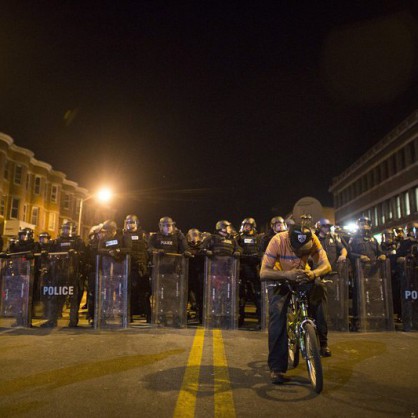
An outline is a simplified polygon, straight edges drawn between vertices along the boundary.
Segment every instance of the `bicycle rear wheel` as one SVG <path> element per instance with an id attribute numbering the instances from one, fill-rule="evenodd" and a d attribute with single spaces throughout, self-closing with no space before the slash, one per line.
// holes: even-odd
<path id="1" fill-rule="evenodd" d="M 318 341 L 316 331 L 313 325 L 307 322 L 304 326 L 304 341 L 306 353 L 306 362 L 310 381 L 313 388 L 317 393 L 321 392 L 323 388 L 323 372 Z"/>
<path id="2" fill-rule="evenodd" d="M 293 305 L 289 305 L 287 316 L 287 325 L 288 347 L 288 368 L 296 368 L 299 363 L 299 348 L 298 339 L 296 333 L 296 314 L 292 306 Z"/>

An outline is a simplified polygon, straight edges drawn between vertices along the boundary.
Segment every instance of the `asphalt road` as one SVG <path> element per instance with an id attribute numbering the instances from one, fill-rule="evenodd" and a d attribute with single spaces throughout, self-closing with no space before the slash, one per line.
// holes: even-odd
<path id="1" fill-rule="evenodd" d="M 36 328 L 0 329 L 0 417 L 84 417 L 211 417 L 215 416 L 234 417 L 355 417 L 418 417 L 418 333 L 330 333 L 330 345 L 334 356 L 323 360 L 325 381 L 323 391 L 319 396 L 313 392 L 307 378 L 306 366 L 302 364 L 288 373 L 292 379 L 289 384 L 277 386 L 270 383 L 266 362 L 267 354 L 267 334 L 259 331 L 211 331 L 200 328 L 176 329 L 150 328 L 140 322 L 136 327 L 118 331 L 96 331 L 86 326 L 75 329 L 60 327 L 51 330 Z"/>

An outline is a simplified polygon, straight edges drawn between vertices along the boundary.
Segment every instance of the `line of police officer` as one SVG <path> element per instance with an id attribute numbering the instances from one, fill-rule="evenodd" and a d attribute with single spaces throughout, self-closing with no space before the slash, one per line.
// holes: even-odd
<path id="1" fill-rule="evenodd" d="M 271 219 L 270 228 L 267 232 L 258 235 L 255 220 L 251 218 L 244 218 L 238 234 L 233 228 L 230 222 L 223 220 L 216 222 L 214 234 L 202 233 L 197 229 L 190 229 L 185 236 L 176 226 L 171 217 L 164 217 L 159 220 L 159 232 L 148 234 L 142 230 L 137 215 L 130 214 L 125 218 L 122 232 L 118 232 L 116 222 L 109 220 L 91 228 L 87 245 L 77 236 L 75 223 L 66 222 L 61 226 L 59 236 L 53 241 L 47 232 L 39 234 L 39 242 L 34 241 L 32 229 L 26 228 L 19 232 L 17 241 L 11 242 L 6 252 L 11 254 L 21 252 L 44 255 L 55 252 L 74 252 L 78 254 L 79 266 L 77 274 L 81 277 L 76 281 L 81 289 L 77 292 L 79 304 L 84 288 L 87 292 L 87 301 L 88 319 L 92 323 L 94 315 L 96 260 L 97 254 L 107 254 L 120 261 L 127 253 L 131 255 L 131 269 L 129 278 L 131 301 L 131 315 L 145 315 L 147 322 L 151 321 L 150 295 L 151 257 L 154 252 L 181 254 L 189 258 L 189 300 L 191 307 L 197 314 L 200 323 L 202 322 L 203 302 L 204 256 L 223 255 L 240 257 L 239 315 L 239 326 L 244 324 L 246 303 L 249 299 L 256 305 L 256 315 L 259 322 L 261 313 L 261 289 L 259 277 L 260 261 L 271 238 L 277 233 L 287 230 L 287 225 L 284 219 L 278 216 Z M 408 224 L 405 238 L 398 229 L 397 239 L 386 230 L 382 235 L 382 248 L 370 233 L 372 224 L 368 218 L 362 217 L 357 221 L 358 231 L 352 236 L 347 236 L 341 228 L 336 227 L 334 233 L 331 232 L 331 223 L 326 219 L 321 219 L 317 222 L 315 231 L 326 253 L 334 272 L 338 262 L 344 262 L 348 256 L 353 262 L 358 258 L 366 262 L 391 257 L 396 278 L 396 261 L 417 249 L 417 224 Z M 34 289 L 34 302 L 39 294 L 39 276 L 42 269 L 42 256 L 36 260 L 36 269 Z M 48 312 L 48 320 L 43 326 L 52 327 L 57 325 L 57 313 Z M 395 312 L 399 314 L 399 296 L 394 285 L 394 296 Z M 301 222 L 312 228 L 311 217 L 309 215 L 301 217 Z M 76 326 L 78 322 L 78 313 L 70 319 L 70 326 Z"/>

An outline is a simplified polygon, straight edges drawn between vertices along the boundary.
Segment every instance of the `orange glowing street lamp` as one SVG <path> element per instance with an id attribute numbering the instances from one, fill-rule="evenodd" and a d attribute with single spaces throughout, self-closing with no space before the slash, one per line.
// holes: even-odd
<path id="1" fill-rule="evenodd" d="M 77 234 L 80 235 L 81 231 L 82 215 L 84 202 L 93 198 L 95 198 L 100 202 L 105 203 L 109 201 L 112 197 L 112 191 L 108 188 L 103 188 L 85 198 L 80 200 L 79 219 L 78 217 Z"/>

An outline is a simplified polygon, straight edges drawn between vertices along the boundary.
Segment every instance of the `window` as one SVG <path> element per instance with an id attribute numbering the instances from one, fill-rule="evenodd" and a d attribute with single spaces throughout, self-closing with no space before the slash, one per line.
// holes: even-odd
<path id="1" fill-rule="evenodd" d="M 404 149 L 402 149 L 398 151 L 396 155 L 397 156 L 397 160 L 398 170 L 399 171 L 403 170 L 405 167 L 405 162 Z"/>
<path id="2" fill-rule="evenodd" d="M 23 214 L 22 219 L 25 223 L 27 219 L 27 208 L 28 208 L 26 204 L 24 204 L 23 209 Z"/>
<path id="3" fill-rule="evenodd" d="M 4 197 L 1 197 L 0 202 L 0 215 L 3 216 L 5 215 L 6 198 L 6 197 L 2 196 Z"/>
<path id="4" fill-rule="evenodd" d="M 35 177 L 34 186 L 34 194 L 39 195 L 41 190 L 41 178 L 37 176 Z"/>
<path id="5" fill-rule="evenodd" d="M 6 159 L 4 169 L 4 179 L 8 180 L 9 178 L 9 163 Z"/>
<path id="6" fill-rule="evenodd" d="M 414 142 L 411 142 L 407 144 L 405 148 L 405 153 L 406 165 L 408 166 L 414 163 L 415 161 L 415 153 Z"/>
<path id="7" fill-rule="evenodd" d="M 410 211 L 409 194 L 410 193 L 406 192 L 404 194 L 404 200 L 405 216 L 411 215 L 409 214 L 411 213 Z"/>
<path id="8" fill-rule="evenodd" d="M 34 207 L 32 208 L 31 223 L 34 225 L 38 225 L 39 215 L 39 207 Z"/>
<path id="9" fill-rule="evenodd" d="M 381 179 L 382 181 L 387 179 L 388 177 L 388 173 L 387 162 L 385 159 L 380 165 L 380 169 Z"/>
<path id="10" fill-rule="evenodd" d="M 418 209 L 418 187 L 416 187 L 415 190 L 415 208 Z"/>
<path id="11" fill-rule="evenodd" d="M 57 202 L 58 188 L 56 185 L 52 185 L 51 188 L 50 200 L 55 203 Z"/>
<path id="12" fill-rule="evenodd" d="M 13 219 L 18 219 L 19 210 L 19 206 L 20 200 L 16 198 L 12 198 L 12 202 L 10 210 L 10 218 Z"/>
<path id="13" fill-rule="evenodd" d="M 387 200 L 389 201 L 386 201 L 387 211 L 387 215 L 389 220 L 392 220 L 393 218 L 392 204 L 391 200 Z"/>
<path id="14" fill-rule="evenodd" d="M 28 173 L 26 177 L 26 183 L 25 190 L 28 191 L 29 191 L 30 187 L 30 174 Z"/>
<path id="15" fill-rule="evenodd" d="M 49 213 L 48 229 L 51 230 L 55 230 L 56 228 L 56 213 Z"/>
<path id="16" fill-rule="evenodd" d="M 70 196 L 69 194 L 65 194 L 64 196 L 63 207 L 64 209 L 69 210 L 70 208 Z"/>
<path id="17" fill-rule="evenodd" d="M 401 217 L 401 201 L 399 196 L 397 196 L 396 199 L 396 219 L 400 219 Z"/>
<path id="18" fill-rule="evenodd" d="M 15 184 L 20 185 L 22 181 L 22 173 L 23 169 L 21 165 L 15 165 L 14 182 Z"/>
<path id="19" fill-rule="evenodd" d="M 387 208 L 386 202 L 382 202 L 381 207 L 381 224 L 384 225 L 386 221 L 386 213 L 387 211 L 386 206 Z"/>

